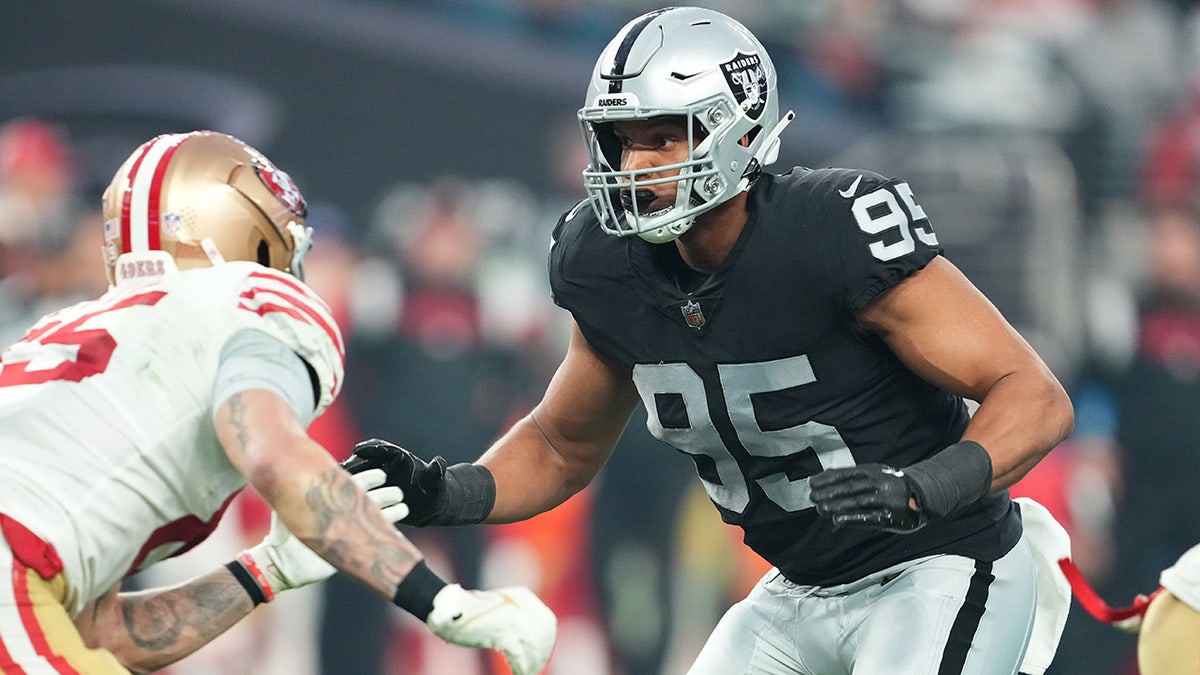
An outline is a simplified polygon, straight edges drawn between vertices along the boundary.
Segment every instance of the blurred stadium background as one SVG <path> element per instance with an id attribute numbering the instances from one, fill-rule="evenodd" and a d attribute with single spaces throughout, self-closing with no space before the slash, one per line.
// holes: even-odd
<path id="1" fill-rule="evenodd" d="M 314 424 L 314 433 L 341 455 L 359 438 L 382 435 L 423 454 L 468 461 L 535 401 L 563 349 L 564 317 L 550 304 L 542 267 L 550 230 L 560 212 L 582 197 L 583 149 L 574 119 L 595 57 L 619 26 L 658 3 L 630 0 L 42 0 L 6 3 L 0 23 L 0 342 L 13 342 L 45 310 L 103 291 L 98 198 L 117 166 L 138 144 L 159 133 L 209 127 L 243 138 L 291 174 L 310 201 L 316 236 L 310 280 L 334 307 L 348 337 L 348 385 L 338 405 Z M 1200 497 L 1192 486 L 1200 468 L 1200 90 L 1200 10 L 1189 0 L 721 0 L 701 3 L 740 18 L 767 44 L 779 72 L 782 105 L 797 111 L 778 166 L 855 166 L 909 179 L 948 252 L 1045 356 L 1077 405 L 1077 431 L 1014 491 L 1043 501 L 1072 532 L 1076 561 L 1114 605 L 1157 587 L 1157 572 L 1200 538 Z M 682 672 L 719 615 L 762 571 L 699 493 L 689 461 L 651 440 L 637 419 L 597 483 L 555 513 L 515 526 L 410 532 L 444 574 L 471 584 L 529 583 L 557 609 L 564 628 L 549 673 L 577 675 L 671 675 Z M 505 671 L 495 660 L 437 643 L 380 599 L 337 579 L 288 595 L 169 673 L 482 675 Z M 1133 675 L 1132 638 L 1092 622 L 1075 607 L 1051 675 Z M 268 521 L 261 502 L 248 494 L 210 542 L 138 583 L 158 583 L 211 567 L 260 537 Z"/>

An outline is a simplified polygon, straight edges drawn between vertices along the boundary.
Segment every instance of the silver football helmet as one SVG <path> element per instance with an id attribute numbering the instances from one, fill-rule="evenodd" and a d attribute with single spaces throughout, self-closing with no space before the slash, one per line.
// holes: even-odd
<path id="1" fill-rule="evenodd" d="M 780 120 L 775 69 L 762 44 L 742 24 L 714 10 L 692 7 L 671 7 L 650 12 L 626 24 L 604 49 L 593 70 L 585 105 L 577 112 L 589 152 L 589 165 L 582 176 L 603 230 L 617 236 L 637 235 L 655 244 L 671 241 L 689 229 L 698 215 L 750 188 L 763 167 L 778 157 L 779 135 L 794 116 L 790 111 Z M 621 143 L 613 133 L 612 122 L 645 119 L 662 116 L 682 117 L 687 125 L 689 154 L 685 161 L 656 169 L 669 177 L 646 178 L 644 170 L 626 171 L 621 168 Z M 630 197 L 640 188 L 677 181 L 675 204 L 644 214 L 638 207 L 638 200 Z"/>

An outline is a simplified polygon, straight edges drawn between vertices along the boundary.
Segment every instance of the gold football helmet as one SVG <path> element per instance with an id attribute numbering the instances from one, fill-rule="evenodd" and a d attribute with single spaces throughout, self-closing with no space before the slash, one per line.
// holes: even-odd
<path id="1" fill-rule="evenodd" d="M 155 266 L 145 262 L 168 253 L 180 270 L 208 266 L 231 260 L 254 261 L 303 279 L 302 259 L 311 246 L 311 228 L 305 225 L 306 202 L 289 176 L 275 167 L 265 156 L 232 136 L 210 130 L 161 135 L 140 146 L 121 166 L 103 196 L 105 237 L 104 256 L 110 285 L 122 279 L 150 274 Z"/>

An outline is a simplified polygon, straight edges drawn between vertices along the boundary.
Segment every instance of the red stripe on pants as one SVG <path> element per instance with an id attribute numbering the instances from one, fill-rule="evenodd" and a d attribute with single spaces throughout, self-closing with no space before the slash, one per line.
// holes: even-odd
<path id="1" fill-rule="evenodd" d="M 49 666 L 62 675 L 81 675 L 64 658 L 54 653 L 36 616 L 32 600 L 29 595 L 28 580 L 30 569 L 20 562 L 13 559 L 12 578 L 14 595 L 24 629 L 38 656 L 44 659 Z M 12 657 L 0 642 L 0 662 L 4 663 L 4 675 L 25 675 L 25 671 L 12 662 Z"/>

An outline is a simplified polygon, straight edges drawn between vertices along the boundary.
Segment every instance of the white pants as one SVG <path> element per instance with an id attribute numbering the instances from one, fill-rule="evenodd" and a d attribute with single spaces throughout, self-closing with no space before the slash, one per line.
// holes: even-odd
<path id="1" fill-rule="evenodd" d="M 1018 672 L 1031 636 L 1037 597 L 1034 563 L 1024 537 L 1008 554 L 990 565 L 959 556 L 938 555 L 907 562 L 845 585 L 830 587 L 801 586 L 790 582 L 774 569 L 763 577 L 746 598 L 730 608 L 715 628 L 687 675 L 1012 675 Z"/>

